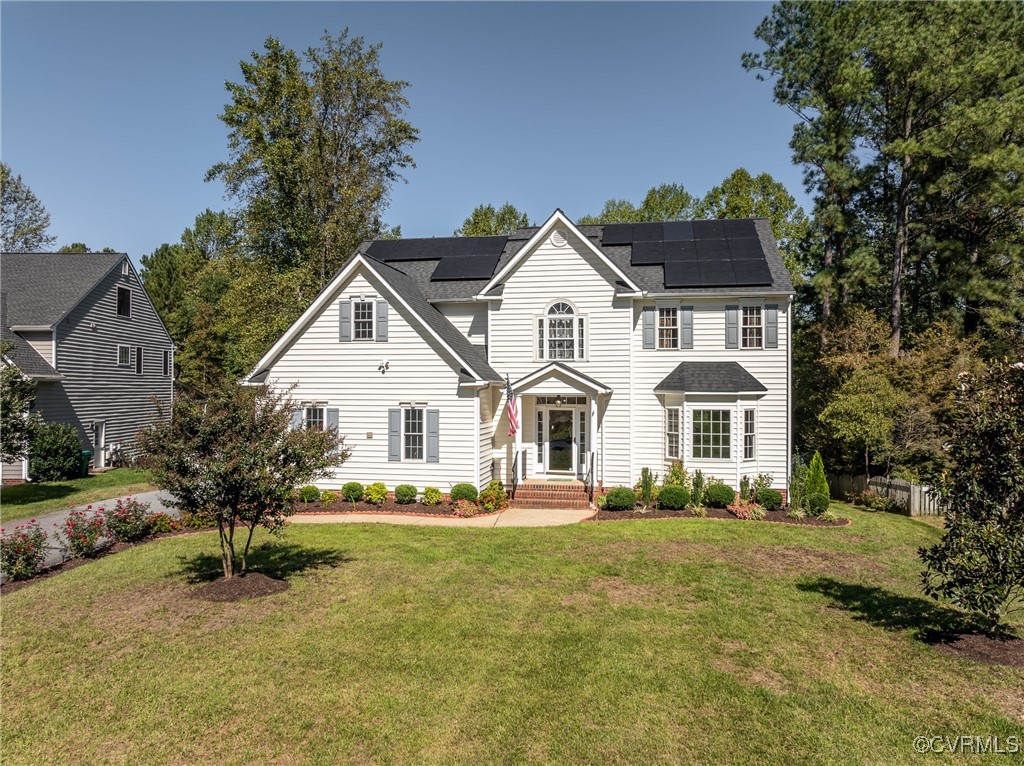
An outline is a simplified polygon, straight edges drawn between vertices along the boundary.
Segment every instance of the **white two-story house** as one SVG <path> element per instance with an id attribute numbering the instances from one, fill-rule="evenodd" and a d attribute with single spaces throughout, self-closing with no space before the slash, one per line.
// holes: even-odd
<path id="1" fill-rule="evenodd" d="M 260 361 L 245 381 L 294 388 L 297 426 L 338 428 L 352 456 L 324 486 L 337 487 L 349 480 L 447 488 L 460 481 L 482 486 L 494 478 L 511 485 L 530 479 L 577 479 L 600 486 L 634 485 L 645 466 L 662 475 L 675 460 L 738 488 L 742 476 L 771 473 L 776 488 L 785 491 L 789 473 L 791 368 L 790 335 L 793 288 L 766 220 L 730 220 L 577 226 L 557 209 L 542 226 L 523 229 L 508 237 L 406 239 L 365 242 L 293 326 Z M 515 396 L 519 428 L 509 429 L 507 382 Z"/>

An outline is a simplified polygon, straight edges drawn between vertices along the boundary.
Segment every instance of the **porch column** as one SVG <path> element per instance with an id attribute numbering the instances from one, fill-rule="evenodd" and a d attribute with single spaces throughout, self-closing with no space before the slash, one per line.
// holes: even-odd
<path id="1" fill-rule="evenodd" d="M 597 402 L 598 394 L 594 393 L 589 396 L 589 440 L 590 451 L 596 457 L 597 454 L 598 436 L 597 426 L 598 422 L 598 406 Z M 591 465 L 590 467 L 593 472 L 595 484 L 598 480 L 598 465 Z"/>
<path id="2" fill-rule="evenodd" d="M 514 451 L 512 465 L 517 466 L 518 474 L 515 478 L 516 482 L 521 481 L 525 471 L 525 466 L 522 454 L 522 435 L 525 424 L 525 410 L 523 396 L 518 396 L 517 401 L 519 424 L 514 436 Z M 515 461 L 518 457 L 518 463 Z"/>

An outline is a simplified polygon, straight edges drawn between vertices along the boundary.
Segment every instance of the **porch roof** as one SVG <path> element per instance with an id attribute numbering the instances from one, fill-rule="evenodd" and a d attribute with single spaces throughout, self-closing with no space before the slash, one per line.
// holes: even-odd
<path id="1" fill-rule="evenodd" d="M 604 394 L 611 393 L 612 389 L 592 378 L 560 362 L 552 362 L 517 380 L 512 385 L 514 390 L 521 394 L 526 392 L 535 385 L 551 377 L 558 377 L 577 390 L 585 393 Z"/>
<path id="2" fill-rule="evenodd" d="M 751 393 L 765 393 L 768 389 L 736 361 L 727 362 L 682 362 L 654 388 L 656 393 L 726 393 L 730 394 Z"/>

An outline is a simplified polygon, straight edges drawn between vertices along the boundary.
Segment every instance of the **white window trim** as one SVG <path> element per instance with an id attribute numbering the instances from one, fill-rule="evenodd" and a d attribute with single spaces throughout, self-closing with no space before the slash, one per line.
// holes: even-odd
<path id="1" fill-rule="evenodd" d="M 309 430 L 309 424 L 310 418 L 309 413 L 314 410 L 318 410 L 320 413 L 320 422 L 323 424 L 321 430 L 327 430 L 326 419 L 326 407 L 317 403 L 303 405 L 303 417 L 302 424 L 303 430 Z"/>
<path id="2" fill-rule="evenodd" d="M 533 347 L 534 361 L 539 362 L 545 361 L 562 362 L 584 362 L 589 361 L 589 314 L 581 313 L 573 302 L 567 299 L 559 298 L 548 303 L 542 313 L 533 315 L 531 326 L 531 332 Z M 573 357 L 555 359 L 550 357 L 548 353 L 549 327 L 549 320 L 560 317 L 565 318 L 573 316 Z M 564 303 L 572 308 L 573 314 L 553 315 L 548 313 L 552 307 L 559 303 Z M 583 323 L 583 356 L 579 355 L 580 346 L 579 325 L 581 319 Z M 543 321 L 543 337 L 541 337 L 540 321 Z"/>
<path id="3" fill-rule="evenodd" d="M 678 461 L 683 459 L 684 451 L 684 408 L 680 406 L 665 406 L 664 425 L 664 443 L 663 447 L 664 455 L 667 461 Z M 676 425 L 677 427 L 676 433 L 677 441 L 676 443 L 677 455 L 672 455 L 669 450 L 669 434 L 668 421 L 670 412 L 675 412 L 677 419 Z"/>
<path id="4" fill-rule="evenodd" d="M 745 462 L 751 462 L 756 460 L 757 456 L 758 428 L 758 423 L 757 408 L 741 406 L 742 428 L 741 434 L 742 442 L 742 460 Z M 753 413 L 753 430 L 751 434 L 752 438 L 752 454 L 748 457 L 746 453 L 746 440 L 747 434 L 746 429 L 747 417 L 747 413 Z"/>
<path id="5" fill-rule="evenodd" d="M 655 306 L 655 350 L 666 351 L 679 350 L 682 340 L 681 304 L 673 303 L 668 304 L 658 301 Z M 674 346 L 661 346 L 661 327 L 660 322 L 662 310 L 674 311 L 675 317 L 676 342 Z"/>
<path id="6" fill-rule="evenodd" d="M 127 259 L 122 262 L 122 266 L 121 273 L 124 276 L 129 276 L 131 273 L 131 269 Z"/>
<path id="7" fill-rule="evenodd" d="M 746 303 L 739 306 L 738 326 L 739 342 L 739 350 L 763 350 L 765 341 L 764 306 L 762 303 Z M 744 311 L 748 309 L 758 309 L 760 320 L 761 340 L 759 345 L 745 345 L 744 326 Z"/>
<path id="8" fill-rule="evenodd" d="M 351 299 L 351 321 L 352 325 L 351 330 L 352 342 L 376 342 L 377 313 L 377 299 L 374 297 L 366 297 L 360 296 Z M 370 320 L 371 328 L 370 337 L 366 338 L 358 338 L 356 330 L 356 306 L 361 303 L 370 303 Z"/>
<path id="9" fill-rule="evenodd" d="M 400 462 L 413 463 L 426 463 L 427 449 L 427 403 L 405 403 L 400 405 L 401 417 L 401 440 L 400 444 L 401 454 L 401 458 Z M 422 415 L 420 422 L 422 427 L 420 434 L 422 439 L 421 446 L 422 458 L 406 458 L 406 412 L 416 409 L 421 411 Z"/>
<path id="10" fill-rule="evenodd" d="M 115 305 L 115 316 L 119 318 L 130 319 L 132 318 L 134 299 L 132 288 L 121 285 L 116 286 Z M 117 304 L 120 291 L 126 291 L 128 294 L 128 314 L 123 314 L 119 313 Z"/>
<path id="11" fill-rule="evenodd" d="M 726 403 L 718 402 L 695 402 L 687 407 L 688 418 L 686 423 L 687 443 L 687 460 L 705 463 L 722 462 L 735 463 L 737 454 L 736 450 L 734 429 L 735 425 L 733 416 L 736 411 L 735 402 Z M 726 431 L 729 438 L 729 456 L 709 457 L 694 457 L 694 435 L 695 413 L 699 411 L 722 411 L 728 415 L 728 427 Z"/>
<path id="12" fill-rule="evenodd" d="M 123 368 L 133 368 L 133 347 L 129 345 L 119 344 L 118 343 L 116 353 L 116 366 Z M 128 361 L 124 363 L 121 362 L 121 349 L 127 349 L 128 353 Z"/>

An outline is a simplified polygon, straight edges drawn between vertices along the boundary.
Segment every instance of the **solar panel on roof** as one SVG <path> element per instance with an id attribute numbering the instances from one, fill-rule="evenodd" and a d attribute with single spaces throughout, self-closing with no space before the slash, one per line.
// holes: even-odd
<path id="1" fill-rule="evenodd" d="M 691 221 L 673 221 L 664 223 L 664 236 L 666 241 L 693 240 L 693 226 Z"/>
<path id="2" fill-rule="evenodd" d="M 472 255 L 452 255 L 440 259 L 431 276 L 429 281 L 446 281 L 480 279 L 487 279 L 492 276 L 499 260 L 501 255 L 484 256 Z"/>
<path id="3" fill-rule="evenodd" d="M 724 240 L 698 240 L 695 242 L 698 259 L 700 262 L 720 260 L 729 258 L 729 250 L 728 243 Z"/>
<path id="4" fill-rule="evenodd" d="M 725 236 L 722 221 L 716 220 L 709 221 L 693 221 L 693 236 L 695 240 L 718 239 L 723 239 Z"/>
<path id="5" fill-rule="evenodd" d="M 725 235 L 728 238 L 756 238 L 757 234 L 754 222 L 751 220 L 726 220 L 722 221 Z"/>
<path id="6" fill-rule="evenodd" d="M 732 261 L 736 285 L 741 286 L 768 285 L 772 284 L 772 277 L 767 263 L 762 259 L 741 259 Z"/>
<path id="7" fill-rule="evenodd" d="M 665 241 L 664 232 L 662 223 L 642 223 L 633 225 L 633 242 L 644 241 Z"/>
<path id="8" fill-rule="evenodd" d="M 702 286 L 725 286 L 735 284 L 735 277 L 733 269 L 732 262 L 727 259 L 725 260 L 707 261 L 701 261 L 697 264 L 699 268 L 701 283 Z"/>
<path id="9" fill-rule="evenodd" d="M 695 287 L 702 286 L 698 263 L 694 261 L 666 261 L 664 267 L 664 280 L 666 288 Z"/>
<path id="10" fill-rule="evenodd" d="M 608 224 L 603 227 L 602 240 L 602 245 L 627 245 L 633 243 L 633 225 L 628 223 L 624 224 Z"/>
<path id="11" fill-rule="evenodd" d="M 491 236 L 489 237 L 432 238 L 385 240 L 374 241 L 367 247 L 367 253 L 378 259 L 386 262 L 397 261 L 435 260 L 451 256 L 473 256 L 490 257 L 499 256 L 503 250 L 508 239 L 504 236 Z"/>
<path id="12" fill-rule="evenodd" d="M 727 240 L 731 259 L 763 259 L 763 249 L 759 239 L 746 238 L 742 239 L 731 239 Z"/>
<path id="13" fill-rule="evenodd" d="M 663 252 L 663 243 L 658 241 L 639 241 L 632 244 L 631 265 L 635 266 L 642 265 L 654 265 L 663 263 L 666 260 Z"/>
<path id="14" fill-rule="evenodd" d="M 693 241 L 666 241 L 664 244 L 664 257 L 666 262 L 671 261 L 697 261 L 697 254 L 696 243 Z"/>

